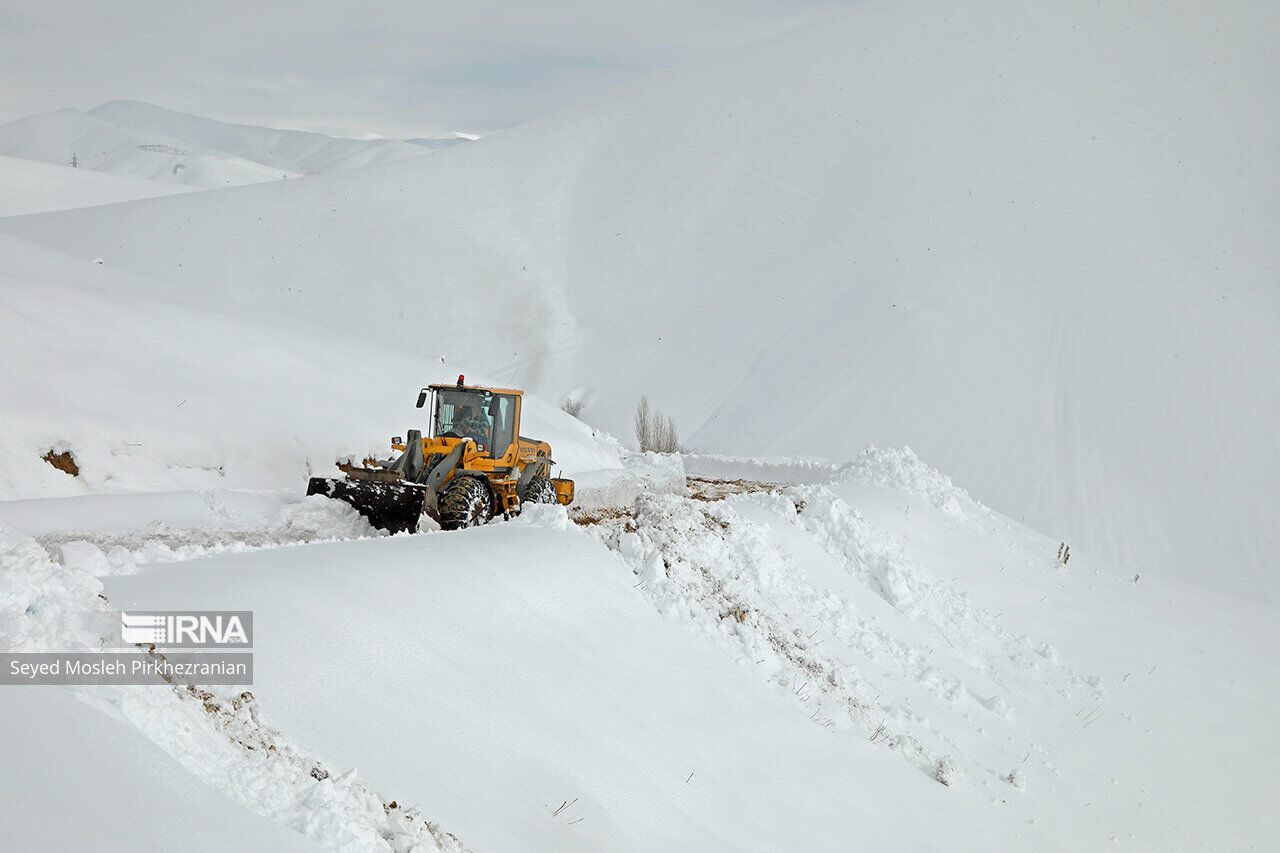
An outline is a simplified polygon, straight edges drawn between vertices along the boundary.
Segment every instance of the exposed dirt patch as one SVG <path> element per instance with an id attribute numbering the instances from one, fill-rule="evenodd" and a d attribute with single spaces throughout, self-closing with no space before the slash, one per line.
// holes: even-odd
<path id="1" fill-rule="evenodd" d="M 51 449 L 41 458 L 54 467 L 72 476 L 78 476 L 80 470 L 70 451 L 55 452 Z"/>
<path id="2" fill-rule="evenodd" d="M 633 513 L 632 509 L 609 508 L 590 510 L 580 510 L 570 507 L 569 512 L 570 519 L 577 524 L 583 526 L 590 526 L 597 525 L 603 522 L 624 519 L 628 519 L 634 528 Z"/>
<path id="3" fill-rule="evenodd" d="M 693 477 L 686 478 L 689 497 L 699 501 L 710 502 L 720 501 L 733 494 L 777 491 L 783 487 L 779 484 L 739 479 L 728 480 Z M 586 510 L 569 507 L 570 519 L 581 526 L 588 527 L 620 520 L 630 520 L 632 530 L 634 526 L 634 507 L 614 507 Z"/>
<path id="4" fill-rule="evenodd" d="M 783 487 L 780 484 L 740 479 L 733 480 L 687 477 L 690 498 L 707 502 L 723 500 L 727 495 L 776 491 Z"/>

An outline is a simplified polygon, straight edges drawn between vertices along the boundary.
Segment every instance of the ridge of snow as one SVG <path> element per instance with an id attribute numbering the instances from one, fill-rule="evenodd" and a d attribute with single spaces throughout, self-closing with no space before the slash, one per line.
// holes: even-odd
<path id="1" fill-rule="evenodd" d="M 183 192 L 190 188 L 176 184 L 121 177 L 87 169 L 74 168 L 67 164 L 53 164 L 0 155 L 0 216 L 12 216 L 114 203 Z"/>
<path id="2" fill-rule="evenodd" d="M 317 133 L 227 123 L 135 101 L 113 101 L 87 111 L 69 109 L 23 118 L 0 126 L 0 154 L 66 166 L 75 156 L 81 168 L 133 179 L 208 188 L 247 184 L 389 163 L 471 140 L 467 135 L 409 141 L 386 139 L 341 139 Z M 115 200 L 165 194 L 163 189 L 144 194 L 136 190 Z M 0 215 L 35 212 L 0 209 Z"/>

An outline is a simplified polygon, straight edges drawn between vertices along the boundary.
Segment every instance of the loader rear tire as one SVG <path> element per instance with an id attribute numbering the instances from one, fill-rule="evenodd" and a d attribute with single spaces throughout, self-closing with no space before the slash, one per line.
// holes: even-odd
<path id="1" fill-rule="evenodd" d="M 448 531 L 479 525 L 488 521 L 493 516 L 493 495 L 488 485 L 476 477 L 466 476 L 454 476 L 443 488 L 439 502 L 441 529 Z"/>
<path id="2" fill-rule="evenodd" d="M 535 476 L 529 481 L 524 498 L 524 503 L 543 503 L 552 504 L 557 502 L 557 494 L 555 488 L 550 479 L 544 476 Z"/>

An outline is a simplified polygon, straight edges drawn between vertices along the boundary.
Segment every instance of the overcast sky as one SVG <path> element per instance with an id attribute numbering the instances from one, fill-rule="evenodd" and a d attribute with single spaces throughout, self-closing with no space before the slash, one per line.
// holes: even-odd
<path id="1" fill-rule="evenodd" d="M 642 75 L 763 38 L 822 16 L 851 0 L 566 0 L 557 3 L 510 0 L 369 0 L 360 3 L 149 0 L 0 0 L 0 123 L 65 107 L 88 109 L 110 100 L 134 99 L 221 119 L 358 136 L 372 133 L 405 137 L 453 131 L 482 132 L 514 125 Z"/>

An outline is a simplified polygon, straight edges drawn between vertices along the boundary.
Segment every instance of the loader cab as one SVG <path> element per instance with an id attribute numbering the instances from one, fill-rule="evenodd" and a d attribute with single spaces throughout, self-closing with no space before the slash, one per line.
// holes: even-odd
<path id="1" fill-rule="evenodd" d="M 490 458 L 514 465 L 517 448 L 516 439 L 518 432 L 520 405 L 520 394 L 494 389 L 458 386 L 429 386 L 419 398 L 419 407 L 426 403 L 427 391 L 431 394 L 432 405 L 431 438 L 469 438 Z"/>

